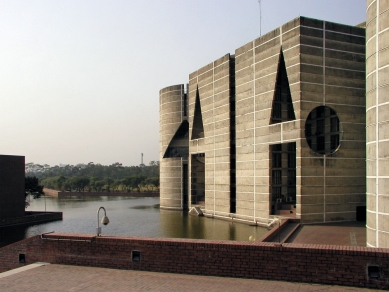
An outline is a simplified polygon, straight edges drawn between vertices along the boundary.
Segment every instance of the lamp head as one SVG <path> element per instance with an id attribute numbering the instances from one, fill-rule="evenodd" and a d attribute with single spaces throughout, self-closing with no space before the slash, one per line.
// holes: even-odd
<path id="1" fill-rule="evenodd" d="M 104 225 L 108 225 L 109 221 L 108 217 L 106 216 L 105 216 L 101 219 L 101 223 Z"/>

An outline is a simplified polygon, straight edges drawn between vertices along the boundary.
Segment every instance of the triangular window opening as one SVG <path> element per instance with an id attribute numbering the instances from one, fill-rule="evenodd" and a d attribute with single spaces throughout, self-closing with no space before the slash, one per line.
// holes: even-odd
<path id="1" fill-rule="evenodd" d="M 282 50 L 281 49 L 280 56 L 277 74 L 277 78 L 275 92 L 272 109 L 271 122 L 273 124 L 293 120 L 295 119 L 295 115 L 291 96 L 286 67 Z"/>
<path id="2" fill-rule="evenodd" d="M 194 139 L 204 138 L 204 130 L 202 116 L 200 101 L 199 91 L 197 87 L 196 96 L 195 105 L 193 122 L 192 135 L 191 139 L 193 140 Z"/>
<path id="3" fill-rule="evenodd" d="M 180 126 L 173 137 L 163 157 L 163 158 L 167 158 L 178 157 L 187 158 L 189 154 L 189 147 L 185 145 L 188 143 L 189 124 L 185 119 L 181 124 Z"/>

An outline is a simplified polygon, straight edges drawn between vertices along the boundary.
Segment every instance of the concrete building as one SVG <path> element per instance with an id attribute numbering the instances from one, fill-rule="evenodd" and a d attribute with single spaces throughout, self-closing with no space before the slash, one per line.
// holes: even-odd
<path id="1" fill-rule="evenodd" d="M 178 85 L 165 88 L 160 91 L 160 185 L 160 204 L 162 208 L 181 210 L 188 208 L 188 149 L 189 141 L 188 137 L 187 102 L 187 95 L 185 92 L 184 85 Z"/>
<path id="2" fill-rule="evenodd" d="M 366 203 L 365 72 L 365 29 L 302 17 L 299 17 L 237 49 L 234 55 L 228 54 L 202 67 L 189 75 L 189 84 L 172 86 L 160 90 L 160 186 L 161 208 L 186 209 L 197 206 L 206 215 L 247 221 L 253 224 L 265 224 L 274 216 L 298 218 L 303 222 L 351 221 L 364 216 Z"/>
<path id="3" fill-rule="evenodd" d="M 389 102 L 388 98 L 389 94 L 389 1 L 381 0 L 367 0 L 366 39 L 366 99 L 367 165 L 367 246 L 389 248 L 389 134 Z"/>
<path id="4" fill-rule="evenodd" d="M 19 217 L 23 217 L 25 213 L 25 158 L 26 157 L 22 156 L 0 155 L 0 219 L 6 219 Z"/>

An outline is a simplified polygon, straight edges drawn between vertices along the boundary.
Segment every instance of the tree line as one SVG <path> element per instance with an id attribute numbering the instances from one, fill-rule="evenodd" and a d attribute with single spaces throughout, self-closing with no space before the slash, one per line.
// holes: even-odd
<path id="1" fill-rule="evenodd" d="M 33 176 L 38 178 L 41 185 L 44 185 L 45 187 L 61 191 L 77 191 L 81 192 L 88 191 L 98 191 L 96 192 L 107 191 L 109 192 L 114 191 L 155 191 L 159 190 L 159 162 L 151 161 L 148 166 L 131 166 L 127 167 L 117 162 L 111 165 L 106 166 L 99 164 L 90 163 L 86 164 L 66 165 L 50 167 L 49 165 L 43 165 L 31 163 L 26 163 L 26 176 Z"/>

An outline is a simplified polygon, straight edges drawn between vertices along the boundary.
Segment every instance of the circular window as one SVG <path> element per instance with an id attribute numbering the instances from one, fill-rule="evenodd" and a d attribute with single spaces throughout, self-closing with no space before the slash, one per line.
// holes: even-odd
<path id="1" fill-rule="evenodd" d="M 315 152 L 324 155 L 334 153 L 338 148 L 340 144 L 340 124 L 339 119 L 335 111 L 329 107 L 325 106 L 319 106 L 312 110 L 309 114 L 305 124 L 305 134 L 307 142 L 310 148 Z"/>

